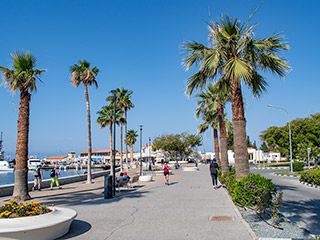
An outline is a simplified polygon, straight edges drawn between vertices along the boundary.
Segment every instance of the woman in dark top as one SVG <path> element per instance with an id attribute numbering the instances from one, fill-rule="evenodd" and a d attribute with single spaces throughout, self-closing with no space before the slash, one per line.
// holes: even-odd
<path id="1" fill-rule="evenodd" d="M 212 163 L 210 165 L 210 173 L 212 178 L 212 182 L 215 190 L 216 188 L 217 190 L 217 181 L 218 169 L 219 167 L 217 163 L 216 164 L 216 160 L 215 157 L 212 161 Z"/>

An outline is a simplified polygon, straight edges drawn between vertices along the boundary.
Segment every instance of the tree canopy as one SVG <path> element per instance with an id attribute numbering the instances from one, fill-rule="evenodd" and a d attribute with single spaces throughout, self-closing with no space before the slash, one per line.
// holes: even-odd
<path id="1" fill-rule="evenodd" d="M 293 158 L 303 159 L 307 159 L 307 148 L 311 147 L 311 158 L 316 158 L 320 157 L 320 113 L 315 113 L 306 118 L 299 118 L 291 121 L 291 130 L 292 150 Z M 263 145 L 267 145 L 268 149 L 278 151 L 283 155 L 289 156 L 290 152 L 289 147 L 289 127 L 287 123 L 285 126 L 279 127 L 274 126 L 270 127 L 266 130 L 261 132 L 260 138 Z"/>
<path id="2" fill-rule="evenodd" d="M 189 156 L 190 156 L 194 148 L 202 145 L 202 138 L 200 135 L 190 134 L 184 132 L 180 134 L 164 134 L 160 136 L 155 138 L 153 142 L 154 146 L 153 145 L 153 150 L 161 150 L 165 152 L 163 153 L 172 159 L 170 160 L 184 159 Z"/>

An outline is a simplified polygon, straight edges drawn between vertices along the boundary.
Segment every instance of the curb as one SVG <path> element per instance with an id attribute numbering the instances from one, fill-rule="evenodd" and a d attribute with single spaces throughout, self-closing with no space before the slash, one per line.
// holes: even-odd
<path id="1" fill-rule="evenodd" d="M 228 199 L 232 206 L 234 210 L 240 219 L 242 223 L 243 223 L 249 234 L 252 238 L 252 239 L 257 240 L 258 240 L 258 239 L 256 235 L 253 230 L 252 230 L 250 226 L 243 218 L 241 214 L 233 202 L 227 191 L 223 186 L 222 188 L 223 190 Z"/>
<path id="2" fill-rule="evenodd" d="M 320 186 L 311 184 L 306 182 L 299 182 L 310 187 L 312 187 L 318 189 L 320 188 Z"/>
<path id="3" fill-rule="evenodd" d="M 320 186 L 312 184 L 305 182 L 301 182 L 300 180 L 300 183 L 305 185 L 316 189 L 320 189 Z M 274 173 L 275 176 L 284 177 L 288 177 L 297 178 L 301 176 L 292 175 L 278 174 Z"/>
<path id="4" fill-rule="evenodd" d="M 287 169 L 290 167 L 262 167 L 260 168 L 256 167 L 252 169 L 261 169 L 265 170 L 266 169 L 268 170 L 273 169 L 271 170 L 278 169 Z"/>
<path id="5" fill-rule="evenodd" d="M 299 175 L 290 175 L 282 174 L 278 174 L 274 173 L 274 175 L 284 177 L 288 177 L 297 178 L 301 176 Z"/>

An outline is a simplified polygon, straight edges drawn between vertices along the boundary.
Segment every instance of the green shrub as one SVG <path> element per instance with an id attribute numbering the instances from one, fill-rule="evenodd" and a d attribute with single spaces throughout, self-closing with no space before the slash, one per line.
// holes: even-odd
<path id="1" fill-rule="evenodd" d="M 272 205 L 272 197 L 275 192 L 276 194 L 276 189 L 274 184 L 272 183 L 271 179 L 268 179 L 258 174 L 252 174 L 252 173 L 247 176 L 232 184 L 232 190 L 231 194 L 234 201 L 237 204 L 245 206 L 255 206 L 259 199 L 263 199 L 265 207 L 268 207 Z"/>
<path id="2" fill-rule="evenodd" d="M 293 162 L 293 170 L 294 172 L 299 171 L 303 171 L 304 170 L 303 167 L 305 166 L 304 162 L 300 162 L 296 161 L 297 162 Z"/>
<path id="3" fill-rule="evenodd" d="M 235 175 L 235 171 L 234 169 L 229 172 L 225 174 L 219 179 L 220 181 L 226 188 L 229 193 L 232 194 L 232 193 L 234 186 L 237 182 Z"/>
<path id="4" fill-rule="evenodd" d="M 302 182 L 306 182 L 312 184 L 320 186 L 320 169 L 314 169 L 306 171 L 305 171 L 301 173 L 300 177 L 300 181 Z"/>

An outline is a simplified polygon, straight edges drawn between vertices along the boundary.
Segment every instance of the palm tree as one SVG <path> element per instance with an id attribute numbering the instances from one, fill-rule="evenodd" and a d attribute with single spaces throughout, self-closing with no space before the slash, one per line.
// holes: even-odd
<path id="1" fill-rule="evenodd" d="M 127 134 L 126 145 L 130 145 L 131 158 L 131 162 L 133 162 L 133 145 L 134 145 L 136 141 L 138 136 L 137 131 L 132 130 L 128 130 Z"/>
<path id="2" fill-rule="evenodd" d="M 113 162 L 114 161 L 116 160 L 114 159 L 113 158 L 113 151 L 115 151 L 115 149 L 113 149 L 113 133 L 113 125 L 119 123 L 119 121 L 124 121 L 120 119 L 122 118 L 122 112 L 117 111 L 117 109 L 116 108 L 116 113 L 114 117 L 114 105 L 112 104 L 108 104 L 110 105 L 104 106 L 101 108 L 103 109 L 97 112 L 98 115 L 97 122 L 100 126 L 101 129 L 107 126 L 109 126 L 110 134 L 110 147 L 111 153 L 110 151 L 111 156 L 110 157 L 111 161 L 110 161 L 112 166 Z M 113 172 L 113 168 L 111 168 L 111 175 L 115 177 L 115 173 Z"/>
<path id="3" fill-rule="evenodd" d="M 97 85 L 96 77 L 99 71 L 99 69 L 95 67 L 90 69 L 90 63 L 85 60 L 81 61 L 81 59 L 78 63 L 78 64 L 79 65 L 75 64 L 69 68 L 72 74 L 71 77 L 71 83 L 76 87 L 78 87 L 82 82 L 84 86 L 84 87 L 87 114 L 87 118 L 88 140 L 88 160 L 87 179 L 87 183 L 92 183 L 91 170 L 91 154 L 92 150 L 91 135 L 91 121 L 90 108 L 88 90 L 88 86 L 90 86 L 95 85 L 97 89 L 98 87 L 98 83 Z"/>
<path id="4" fill-rule="evenodd" d="M 222 81 L 207 85 L 207 89 L 201 94 L 197 95 L 200 99 L 198 102 L 198 106 L 197 113 L 199 117 L 199 112 L 203 111 L 203 109 L 207 109 L 207 111 L 211 111 L 213 114 L 217 114 L 218 118 L 220 134 L 221 161 L 222 174 L 229 172 L 229 167 L 227 150 L 227 135 L 225 121 L 224 107 L 225 103 L 230 100 L 230 91 L 225 81 Z"/>
<path id="5" fill-rule="evenodd" d="M 132 108 L 134 108 L 134 104 L 132 103 L 130 99 L 133 92 L 123 88 L 119 89 L 118 87 L 116 90 L 116 98 L 117 104 L 120 108 L 124 110 L 125 116 L 125 122 L 124 120 L 125 126 L 125 142 L 127 142 L 127 112 Z M 121 134 L 121 156 L 120 154 L 121 162 L 121 169 L 123 168 L 122 165 L 122 158 L 123 160 L 122 153 L 122 144 L 123 140 L 122 135 L 122 124 L 120 124 Z M 128 151 L 127 144 L 125 144 L 126 148 L 126 155 L 127 167 L 129 167 L 128 158 Z M 112 103 L 113 103 L 113 97 L 111 96 L 106 99 Z"/>
<path id="6" fill-rule="evenodd" d="M 197 127 L 197 130 L 198 134 L 205 133 L 203 132 L 207 131 L 210 126 L 213 128 L 214 149 L 215 153 L 215 157 L 219 165 L 221 164 L 220 160 L 219 151 L 220 153 L 219 147 L 218 132 L 217 127 L 218 129 L 218 115 L 216 114 L 212 114 L 211 112 L 203 110 L 202 113 L 202 119 L 204 122 Z M 199 118 L 199 116 L 195 116 L 198 118 Z"/>
<path id="7" fill-rule="evenodd" d="M 29 123 L 30 110 L 31 92 L 36 91 L 36 80 L 42 81 L 39 78 L 40 74 L 46 70 L 35 69 L 37 60 L 28 50 L 25 54 L 17 52 L 11 54 L 12 60 L 12 70 L 4 67 L 0 67 L 4 79 L 4 83 L 10 88 L 13 93 L 19 90 L 20 92 L 20 96 L 17 133 L 16 157 L 15 178 L 15 182 L 13 194 L 13 199 L 19 201 L 25 201 L 31 198 L 28 192 L 28 166 L 27 162 L 28 158 L 28 145 Z"/>
<path id="8" fill-rule="evenodd" d="M 248 86 L 252 90 L 253 94 L 258 94 L 265 90 L 267 84 L 263 77 L 258 73 L 261 71 L 270 71 L 276 75 L 283 77 L 290 68 L 285 60 L 280 56 L 279 51 L 288 49 L 288 45 L 284 43 L 284 38 L 279 34 L 275 34 L 267 38 L 259 39 L 252 38 L 254 26 L 249 24 L 252 14 L 249 18 L 246 24 L 242 24 L 238 19 L 233 20 L 231 17 L 222 17 L 220 22 L 212 22 L 208 23 L 210 33 L 209 37 L 210 43 L 209 47 L 193 41 L 184 43 L 182 47 L 185 49 L 187 55 L 184 60 L 187 71 L 193 65 L 200 65 L 198 72 L 188 78 L 186 92 L 189 96 L 196 90 L 200 90 L 210 81 L 219 75 L 227 81 L 231 90 L 232 119 L 234 130 L 234 147 L 237 178 L 241 178 L 249 174 L 248 155 L 246 141 L 246 120 L 244 114 L 243 102 L 241 86 L 241 82 Z"/>

